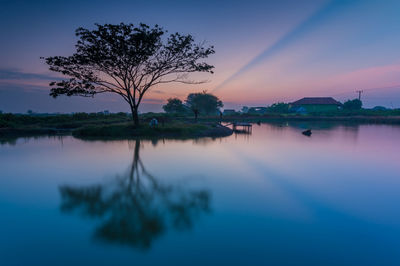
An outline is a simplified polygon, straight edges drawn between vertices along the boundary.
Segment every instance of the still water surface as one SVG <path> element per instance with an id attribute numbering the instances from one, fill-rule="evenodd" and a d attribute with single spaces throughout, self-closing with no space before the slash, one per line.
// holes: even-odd
<path id="1" fill-rule="evenodd" d="M 277 125 L 254 125 L 251 136 L 240 134 L 220 139 L 178 140 L 161 140 L 83 141 L 72 137 L 0 140 L 0 265 L 400 265 L 400 127 L 380 125 L 311 125 L 314 129 L 311 137 L 302 136 L 301 129 L 310 125 Z"/>

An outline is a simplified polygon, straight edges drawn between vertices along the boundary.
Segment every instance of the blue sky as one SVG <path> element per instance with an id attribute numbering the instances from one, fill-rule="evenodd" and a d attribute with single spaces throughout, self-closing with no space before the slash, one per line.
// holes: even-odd
<path id="1" fill-rule="evenodd" d="M 322 0 L 298 1 L 99 1 L 8 1 L 0 0 L 0 30 L 1 34 L 0 51 L 0 110 L 8 112 L 25 112 L 29 109 L 40 112 L 98 111 L 102 110 L 127 111 L 127 107 L 117 96 L 103 96 L 85 100 L 77 97 L 52 99 L 48 95 L 49 89 L 47 85 L 56 75 L 50 72 L 39 58 L 43 56 L 68 55 L 74 51 L 75 29 L 81 26 L 91 28 L 94 23 L 146 23 L 150 25 L 158 24 L 171 32 L 191 33 L 199 41 L 204 41 L 215 46 L 216 52 L 208 61 L 216 67 L 214 75 L 196 75 L 192 78 L 210 80 L 205 84 L 192 86 L 176 84 L 154 88 L 147 96 L 141 111 L 158 111 L 168 97 L 177 97 L 184 99 L 188 93 L 205 90 L 213 92 L 223 100 L 227 108 L 239 108 L 244 105 L 266 105 L 278 101 L 292 101 L 305 96 L 332 96 L 342 101 L 356 96 L 355 89 L 364 89 L 363 99 L 366 106 L 384 105 L 390 107 L 400 107 L 400 1 L 385 0 L 381 1 L 373 0 L 334 1 Z"/>

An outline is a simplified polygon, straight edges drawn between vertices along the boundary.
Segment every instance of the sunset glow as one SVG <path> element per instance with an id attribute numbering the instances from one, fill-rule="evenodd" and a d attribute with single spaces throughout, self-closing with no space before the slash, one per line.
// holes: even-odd
<path id="1" fill-rule="evenodd" d="M 190 79 L 208 81 L 200 85 L 169 84 L 152 89 L 147 95 L 141 111 L 160 111 L 163 103 L 170 97 L 177 97 L 184 100 L 188 93 L 206 90 L 215 94 L 223 100 L 226 108 L 238 109 L 242 106 L 264 106 L 279 101 L 289 102 L 305 96 L 333 96 L 342 101 L 356 97 L 355 89 L 364 89 L 364 107 L 383 105 L 389 107 L 400 107 L 400 37 L 399 1 L 364 1 L 314 1 L 257 1 L 251 3 L 224 1 L 215 4 L 211 2 L 186 4 L 182 1 L 169 5 L 162 2 L 144 3 L 125 2 L 112 6 L 107 2 L 93 6 L 88 3 L 79 3 L 79 11 L 75 7 L 76 3 L 34 3 L 26 1 L 23 5 L 6 0 L 0 12 L 1 30 L 3 37 L 0 47 L 0 104 L 3 111 L 24 112 L 27 106 L 18 102 L 29 103 L 29 109 L 45 112 L 71 112 L 77 108 L 81 111 L 96 111 L 107 109 L 114 111 L 127 111 L 120 99 L 98 96 L 101 100 L 61 98 L 54 100 L 47 96 L 49 89 L 48 84 L 55 76 L 38 57 L 72 53 L 75 41 L 74 30 L 80 26 L 91 28 L 94 23 L 118 23 L 122 21 L 136 24 L 140 22 L 163 25 L 167 30 L 193 34 L 197 41 L 204 41 L 215 46 L 216 52 L 208 61 L 215 66 L 215 74 L 192 75 Z"/>

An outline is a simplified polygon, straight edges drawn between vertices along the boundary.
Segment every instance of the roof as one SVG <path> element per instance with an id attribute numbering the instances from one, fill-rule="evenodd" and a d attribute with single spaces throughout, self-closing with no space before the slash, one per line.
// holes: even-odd
<path id="1" fill-rule="evenodd" d="M 331 97 L 306 97 L 291 103 L 293 105 L 342 105 L 342 104 Z"/>

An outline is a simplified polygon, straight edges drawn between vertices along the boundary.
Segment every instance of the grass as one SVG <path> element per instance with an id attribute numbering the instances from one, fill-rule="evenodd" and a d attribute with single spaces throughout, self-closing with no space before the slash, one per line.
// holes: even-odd
<path id="1" fill-rule="evenodd" d="M 29 115 L 7 114 L 0 114 L 0 128 L 19 129 L 73 129 L 92 124 L 104 124 L 104 125 L 116 123 L 126 122 L 130 121 L 130 117 L 129 117 L 124 113 L 112 114 L 108 115 L 93 113 L 90 114 L 86 113 L 75 113 L 77 114 L 46 115 Z"/>
<path id="2" fill-rule="evenodd" d="M 165 114 L 146 114 L 141 116 L 141 125 L 138 127 L 134 127 L 130 117 L 124 113 L 107 115 L 101 114 L 94 114 L 81 113 L 70 115 L 30 115 L 0 114 L 0 137 L 19 137 L 45 135 L 70 134 L 80 138 L 101 137 L 107 138 L 156 137 L 181 137 L 185 138 L 205 136 L 225 136 L 231 132 L 224 130 L 215 127 L 216 122 L 208 123 L 194 123 L 193 120 L 183 117 L 175 117 Z M 149 123 L 152 118 L 157 118 L 159 122 L 158 126 L 154 128 L 149 127 Z"/>

